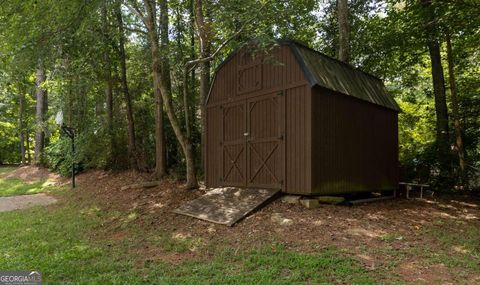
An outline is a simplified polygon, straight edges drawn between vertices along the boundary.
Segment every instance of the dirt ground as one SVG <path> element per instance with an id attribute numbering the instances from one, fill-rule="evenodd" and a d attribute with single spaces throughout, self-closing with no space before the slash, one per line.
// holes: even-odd
<path id="1" fill-rule="evenodd" d="M 167 262 L 177 263 L 193 258 L 207 258 L 215 254 L 212 245 L 220 245 L 238 250 L 247 249 L 253 245 L 270 244 L 275 241 L 296 250 L 308 253 L 327 248 L 336 247 L 356 257 L 367 269 L 373 272 L 380 270 L 380 284 L 383 278 L 389 280 L 389 274 L 394 274 L 408 283 L 435 284 L 480 284 L 480 276 L 467 270 L 461 277 L 441 262 L 432 263 L 421 255 L 427 250 L 456 254 L 463 248 L 449 248 L 430 235 L 424 234 L 438 221 L 450 221 L 455 225 L 467 224 L 480 227 L 480 201 L 461 196 L 436 196 L 423 200 L 411 200 L 399 199 L 352 206 L 325 205 L 317 209 L 306 209 L 301 206 L 284 203 L 278 198 L 259 210 L 248 216 L 233 227 L 227 227 L 172 213 L 178 206 L 203 194 L 207 190 L 183 190 L 179 181 L 165 180 L 158 187 L 146 189 L 136 189 L 120 190 L 122 186 L 154 179 L 147 174 L 140 174 L 133 172 L 116 173 L 99 171 L 90 171 L 78 177 L 78 187 L 74 195 L 79 203 L 90 203 L 106 212 L 116 212 L 135 217 L 135 224 L 149 231 L 165 234 L 181 238 L 186 236 L 199 241 L 190 251 L 182 253 L 163 252 L 150 245 L 133 249 L 143 252 L 151 258 L 161 259 Z M 126 219 L 119 216 L 108 220 L 93 234 L 92 239 L 103 239 L 120 240 L 128 238 L 130 231 L 121 225 L 120 221 Z M 280 216 L 294 221 L 286 225 L 281 225 L 271 216 Z M 480 267 L 480 261 L 477 256 L 476 262 Z"/>
<path id="2" fill-rule="evenodd" d="M 56 203 L 57 199 L 42 193 L 37 194 L 29 195 L 24 195 L 9 197 L 0 197 L 0 212 L 6 212 L 21 209 L 27 208 L 40 205 L 48 205 Z"/>
<path id="3" fill-rule="evenodd" d="M 47 181 L 47 180 L 53 183 L 65 183 L 67 179 L 62 179 L 59 175 L 51 172 L 47 169 L 42 167 L 30 166 L 21 166 L 16 169 L 12 172 L 0 176 L 4 178 L 14 178 L 21 179 L 27 182 Z"/>

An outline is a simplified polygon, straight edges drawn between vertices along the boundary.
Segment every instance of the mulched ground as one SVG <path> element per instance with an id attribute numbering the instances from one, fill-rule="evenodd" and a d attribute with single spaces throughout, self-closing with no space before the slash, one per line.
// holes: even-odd
<path id="1" fill-rule="evenodd" d="M 2 176 L 4 178 L 14 178 L 21 179 L 27 182 L 33 182 L 44 181 L 48 180 L 54 182 L 62 183 L 66 181 L 66 179 L 60 177 L 60 175 L 51 172 L 47 169 L 42 167 L 32 166 L 21 166 L 16 169 L 12 172 L 7 173 Z"/>
<path id="2" fill-rule="evenodd" d="M 180 182 L 173 180 L 165 180 L 157 187 L 146 189 L 136 189 L 120 190 L 122 186 L 152 180 L 151 175 L 138 173 L 132 171 L 119 173 L 98 171 L 90 171 L 78 176 L 78 187 L 73 197 L 80 203 L 93 203 L 102 210 L 108 212 L 120 212 L 126 215 L 135 214 L 135 225 L 143 228 L 146 232 L 167 234 L 177 237 L 193 237 L 200 241 L 198 246 L 190 251 L 182 253 L 163 252 L 150 246 L 132 249 L 144 253 L 151 258 L 156 258 L 175 263 L 194 258 L 208 258 L 216 253 L 212 248 L 229 247 L 238 251 L 273 242 L 278 242 L 296 250 L 304 252 L 313 252 L 323 248 L 336 247 L 351 253 L 370 270 L 375 270 L 392 262 L 396 255 L 386 254 L 381 249 L 385 248 L 401 256 L 401 262 L 393 270 L 407 282 L 422 282 L 426 284 L 451 283 L 459 282 L 450 273 L 448 268 L 441 264 L 426 264 L 417 258 L 413 249 L 422 249 L 427 243 L 430 248 L 441 247 L 432 238 L 425 235 L 423 229 L 438 218 L 447 219 L 480 225 L 480 201 L 461 196 L 447 196 L 428 198 L 428 200 L 409 200 L 399 199 L 352 206 L 340 206 L 326 205 L 316 209 L 306 209 L 298 205 L 287 204 L 277 199 L 245 218 L 233 227 L 219 225 L 172 213 L 179 206 L 205 193 L 205 187 L 198 190 L 183 190 Z M 122 240 L 129 237 L 129 229 L 120 226 L 120 218 L 107 220 L 94 234 L 96 239 Z M 279 216 L 293 220 L 289 225 L 280 225 L 272 216 Z M 480 279 L 472 274 L 466 281 L 480 284 Z"/>

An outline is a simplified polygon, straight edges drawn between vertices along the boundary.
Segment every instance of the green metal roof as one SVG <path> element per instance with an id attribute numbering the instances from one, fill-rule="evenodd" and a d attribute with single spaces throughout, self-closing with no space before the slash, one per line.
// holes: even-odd
<path id="1" fill-rule="evenodd" d="M 370 102 L 397 111 L 401 110 L 395 101 L 388 93 L 383 83 L 380 79 L 359 70 L 347 64 L 332 58 L 309 48 L 297 42 L 286 40 L 279 42 L 288 44 L 291 48 L 296 58 L 304 72 L 309 82 L 312 87 L 316 85 Z"/>

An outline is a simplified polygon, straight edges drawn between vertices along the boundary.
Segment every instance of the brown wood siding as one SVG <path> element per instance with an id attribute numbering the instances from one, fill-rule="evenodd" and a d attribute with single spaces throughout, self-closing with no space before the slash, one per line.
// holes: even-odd
<path id="1" fill-rule="evenodd" d="M 248 110 L 247 108 L 247 131 L 248 135 L 247 140 L 247 186 L 255 188 L 281 188 L 284 180 L 283 166 L 284 162 L 283 143 L 284 143 L 283 136 L 284 131 L 282 127 L 284 118 L 281 101 L 283 100 L 282 95 L 275 93 L 271 93 L 263 96 L 255 97 L 247 101 Z"/>
<path id="2" fill-rule="evenodd" d="M 395 189 L 398 185 L 398 116 L 396 112 L 387 109 L 370 103 L 354 99 L 332 91 L 321 88 L 314 88 L 312 98 L 312 193 L 319 194 L 332 194 L 365 191 Z"/>
<path id="3" fill-rule="evenodd" d="M 310 164 L 311 150 L 310 146 L 311 130 L 310 110 L 311 103 L 310 88 L 307 84 L 296 88 L 287 89 L 285 96 L 285 144 L 286 166 L 286 182 L 285 192 L 301 194 L 310 194 L 311 190 L 311 171 Z"/>
<path id="4" fill-rule="evenodd" d="M 219 105 L 215 107 L 208 107 L 206 113 L 207 119 L 206 140 L 207 149 L 206 157 L 209 159 L 206 159 L 206 172 L 207 174 L 205 180 L 207 187 L 216 187 L 220 186 L 220 179 L 222 175 L 219 165 L 222 159 L 220 150 L 219 152 L 220 146 L 222 133 L 220 130 L 222 127 L 222 109 Z"/>
<path id="5" fill-rule="evenodd" d="M 222 157 L 222 174 L 220 180 L 223 186 L 246 186 L 246 143 L 244 134 L 247 130 L 246 125 L 246 115 L 247 111 L 245 102 L 235 102 L 221 106 L 222 112 L 220 132 L 223 134 L 219 137 L 221 138 L 220 149 Z"/>
<path id="6" fill-rule="evenodd" d="M 309 118 L 308 109 L 310 89 L 302 71 L 288 46 L 281 46 L 273 49 L 270 56 L 252 57 L 240 50 L 217 71 L 207 106 L 206 187 L 229 186 L 241 186 L 265 188 L 280 188 L 288 192 L 286 181 L 292 181 L 291 185 L 300 193 L 305 193 L 311 183 L 308 169 L 309 143 L 304 134 L 309 133 Z M 294 173 L 286 169 L 285 156 L 290 151 L 296 167 Z M 291 135 L 286 129 L 288 120 L 292 120 L 296 125 L 288 125 L 292 131 Z M 295 150 L 302 150 L 301 156 L 292 155 Z M 286 149 L 286 141 L 290 140 L 290 149 Z M 285 100 L 295 101 L 289 104 Z"/>
<path id="7" fill-rule="evenodd" d="M 207 104 L 210 105 L 222 104 L 224 102 L 244 99 L 269 93 L 279 90 L 283 90 L 289 87 L 301 84 L 306 84 L 303 72 L 297 62 L 289 47 L 287 46 L 280 46 L 273 49 L 270 55 L 266 56 L 262 56 L 258 55 L 253 59 L 242 50 L 239 51 L 217 71 L 213 87 Z"/>

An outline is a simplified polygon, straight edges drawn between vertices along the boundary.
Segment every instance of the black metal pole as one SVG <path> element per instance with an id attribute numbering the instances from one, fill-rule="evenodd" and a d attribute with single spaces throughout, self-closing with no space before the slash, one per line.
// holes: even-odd
<path id="1" fill-rule="evenodd" d="M 76 187 L 75 182 L 75 136 L 73 133 L 71 138 L 72 140 L 72 166 L 71 164 L 72 170 L 71 168 L 72 174 L 72 188 L 74 188 Z"/>

